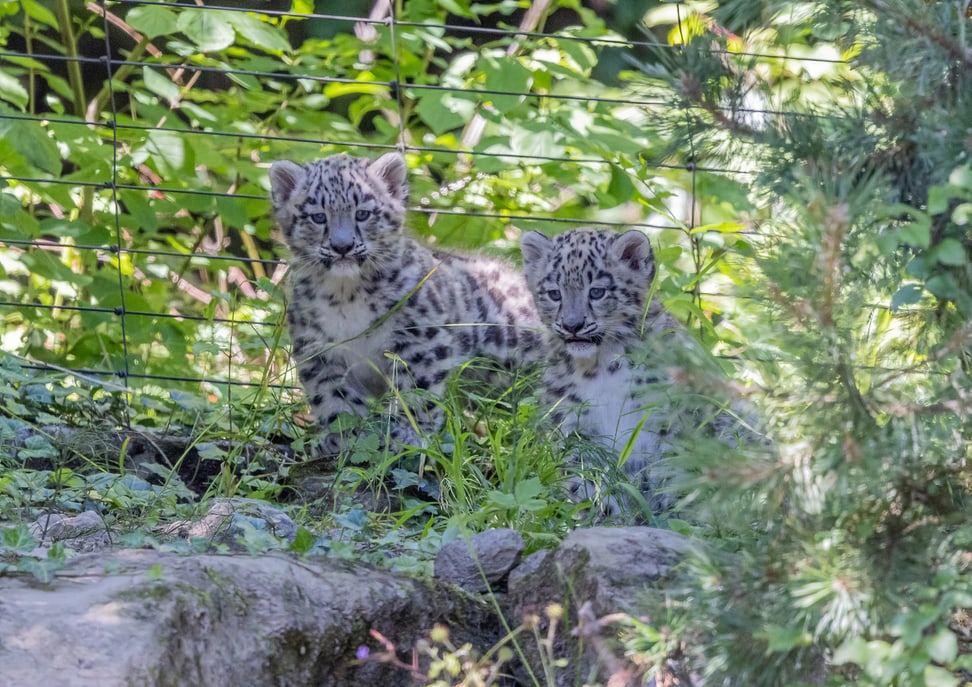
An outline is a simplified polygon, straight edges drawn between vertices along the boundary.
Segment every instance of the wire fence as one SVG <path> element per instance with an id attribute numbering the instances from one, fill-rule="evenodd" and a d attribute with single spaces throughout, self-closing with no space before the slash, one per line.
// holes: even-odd
<path id="1" fill-rule="evenodd" d="M 723 180 L 745 181 L 752 170 L 715 166 L 694 142 L 681 156 L 662 156 L 645 132 L 652 112 L 671 104 L 598 82 L 589 72 L 607 51 L 659 50 L 678 55 L 679 45 L 622 37 L 573 23 L 545 30 L 527 13 L 495 27 L 418 18 L 381 0 L 362 16 L 132 0 L 88 3 L 79 14 L 54 16 L 35 3 L 24 3 L 19 23 L 0 52 L 0 76 L 9 93 L 0 102 L 0 125 L 4 138 L 0 162 L 0 240 L 2 349 L 24 368 L 124 383 L 129 389 L 201 389 L 224 400 L 232 387 L 293 392 L 296 380 L 286 354 L 282 281 L 287 267 L 269 216 L 267 169 L 279 157 L 304 161 L 343 150 L 365 155 L 397 149 L 407 153 L 413 168 L 410 225 L 418 234 L 438 243 L 509 250 L 518 231 L 535 228 L 556 232 L 583 225 L 644 228 L 664 246 L 686 240 L 710 213 L 702 187 Z M 706 282 L 701 294 L 730 297 Z M 780 114 L 778 108 L 751 109 L 758 116 Z"/>

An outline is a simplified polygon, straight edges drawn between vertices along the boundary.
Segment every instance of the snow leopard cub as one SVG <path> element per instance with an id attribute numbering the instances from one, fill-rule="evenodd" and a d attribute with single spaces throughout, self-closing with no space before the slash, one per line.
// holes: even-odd
<path id="1" fill-rule="evenodd" d="M 489 356 L 514 365 L 539 348 L 541 326 L 523 276 L 501 260 L 434 251 L 402 233 L 407 200 L 406 161 L 400 153 L 388 153 L 374 160 L 340 154 L 303 165 L 288 161 L 275 161 L 270 170 L 273 211 L 292 256 L 288 321 L 299 377 L 320 428 L 326 433 L 342 412 L 365 415 L 373 401 L 390 390 L 416 387 L 440 394 L 449 373 L 472 357 Z M 417 439 L 404 418 L 395 418 L 391 438 L 409 444 Z M 349 437 L 326 435 L 322 448 L 332 454 L 347 445 Z M 427 429 L 436 429 L 440 421 L 434 407 L 419 418 Z"/>
<path id="2" fill-rule="evenodd" d="M 648 301 L 648 292 L 656 271 L 649 239 L 640 230 L 618 233 L 604 230 L 578 229 L 550 238 L 538 232 L 527 232 L 521 239 L 524 268 L 540 317 L 548 329 L 548 351 L 543 383 L 547 403 L 553 408 L 553 417 L 565 434 L 575 434 L 603 445 L 615 457 L 637 431 L 634 445 L 623 468 L 646 494 L 655 513 L 671 506 L 671 498 L 658 489 L 666 480 L 667 469 L 662 459 L 669 447 L 667 437 L 676 419 L 668 409 L 666 395 L 668 376 L 664 369 L 634 363 L 662 347 L 678 346 L 686 334 L 657 300 Z M 593 484 L 572 479 L 570 490 L 592 495 Z M 615 498 L 604 501 L 604 509 L 615 515 L 623 508 Z"/>

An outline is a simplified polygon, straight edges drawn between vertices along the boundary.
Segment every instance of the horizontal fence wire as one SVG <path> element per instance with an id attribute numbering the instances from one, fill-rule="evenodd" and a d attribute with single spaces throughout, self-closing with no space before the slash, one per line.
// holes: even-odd
<path id="1" fill-rule="evenodd" d="M 518 170 L 528 165 L 611 170 L 619 166 L 614 156 L 475 147 L 458 140 L 438 145 L 433 135 L 415 141 L 404 128 L 403 97 L 413 103 L 432 96 L 520 99 L 553 107 L 568 103 L 586 109 L 625 107 L 646 111 L 670 106 L 664 99 L 562 92 L 552 89 L 465 88 L 446 81 L 423 83 L 402 80 L 403 31 L 416 30 L 493 41 L 563 42 L 603 49 L 679 51 L 681 46 L 647 40 L 459 24 L 404 21 L 393 15 L 384 18 L 182 3 L 118 0 L 86 6 L 101 19 L 104 53 L 58 54 L 43 40 L 26 49 L 0 49 L 0 65 L 14 65 L 36 87 L 44 74 L 86 68 L 85 84 L 104 91 L 105 107 L 93 113 L 16 111 L 0 106 L 0 124 L 16 134 L 31 126 L 45 132 L 76 128 L 71 151 L 43 174 L 22 173 L 11 167 L 0 178 L 12 192 L 0 194 L 0 252 L 18 259 L 6 266 L 9 280 L 45 280 L 49 285 L 32 300 L 11 298 L 12 287 L 0 285 L 0 309 L 5 315 L 3 347 L 32 371 L 72 371 L 83 377 L 232 388 L 266 386 L 265 371 L 281 351 L 267 351 L 267 333 L 283 328 L 285 261 L 271 220 L 265 172 L 271 161 L 290 154 L 301 160 L 340 150 L 379 152 L 395 150 L 448 162 L 466 158 L 473 187 L 477 163 L 498 170 Z M 239 16 L 387 30 L 394 63 L 386 78 L 375 77 L 363 66 L 356 77 L 322 73 L 315 65 L 280 64 L 270 69 L 262 58 L 252 66 L 192 62 L 175 42 L 148 58 L 132 56 L 133 44 L 118 37 L 128 10 L 203 12 L 217 22 L 229 12 Z M 214 127 L 205 117 L 207 100 L 193 101 L 195 79 L 250 80 L 270 90 L 300 83 L 307 93 L 328 87 L 382 91 L 381 107 L 391 110 L 399 128 L 398 140 L 368 140 L 359 132 L 295 127 L 259 131 L 241 121 L 238 129 Z M 639 160 L 644 173 L 679 172 L 690 175 L 686 211 L 660 203 L 664 212 L 621 220 L 596 216 L 562 217 L 554 210 L 528 206 L 485 207 L 449 190 L 457 179 L 415 180 L 409 223 L 418 227 L 464 221 L 509 225 L 629 227 L 681 236 L 692 232 L 704 207 L 697 191 L 704 174 L 745 181 L 754 170 L 706 164 L 692 150 L 683 162 L 647 156 Z M 176 173 L 159 171 L 166 155 L 200 155 L 213 142 L 239 151 L 226 159 L 247 172 L 247 177 L 229 170 L 214 174 L 205 158 L 195 169 L 213 180 L 191 187 Z M 175 88 L 176 106 L 147 87 L 133 95 L 131 86 L 116 80 L 120 71 L 157 76 Z M 828 116 L 766 108 L 730 109 L 757 117 L 807 117 Z M 280 367 L 269 385 L 288 392 L 297 389 L 292 365 Z M 713 50 L 728 57 L 786 60 L 787 56 Z M 49 89 L 65 101 L 72 95 L 60 76 Z M 179 236 L 196 236 L 195 246 L 174 248 Z M 97 164 L 84 165 L 80 157 L 102 151 Z M 713 289 L 698 295 L 738 298 Z M 803 62 L 843 63 L 800 55 Z M 316 116 L 328 113 L 325 108 L 296 113 Z M 61 355 L 57 366 L 41 361 Z M 151 113 L 134 118 L 128 109 Z M 356 49 L 369 50 L 367 41 L 359 41 Z M 168 366 L 155 360 L 180 358 Z"/>

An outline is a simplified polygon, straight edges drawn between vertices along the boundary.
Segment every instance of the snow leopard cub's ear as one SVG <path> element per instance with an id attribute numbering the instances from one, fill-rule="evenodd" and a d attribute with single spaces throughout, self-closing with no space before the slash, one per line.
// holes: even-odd
<path id="1" fill-rule="evenodd" d="M 381 181 L 395 199 L 404 203 L 408 198 L 407 164 L 403 154 L 396 152 L 390 152 L 381 156 L 369 165 L 368 169 L 377 179 Z"/>
<path id="2" fill-rule="evenodd" d="M 524 269 L 528 274 L 542 268 L 553 246 L 553 241 L 545 235 L 536 231 L 528 231 L 521 237 L 520 244 L 523 259 Z"/>
<path id="3" fill-rule="evenodd" d="M 273 163 L 270 168 L 269 173 L 271 188 L 271 198 L 275 209 L 279 209 L 285 204 L 292 200 L 298 191 L 304 187 L 306 180 L 306 170 L 301 166 L 293 162 L 285 160 L 280 160 Z"/>
<path id="4" fill-rule="evenodd" d="M 609 248 L 609 253 L 614 262 L 622 267 L 645 277 L 648 284 L 654 277 L 655 269 L 655 263 L 649 239 L 645 234 L 637 230 L 630 230 L 615 237 Z"/>

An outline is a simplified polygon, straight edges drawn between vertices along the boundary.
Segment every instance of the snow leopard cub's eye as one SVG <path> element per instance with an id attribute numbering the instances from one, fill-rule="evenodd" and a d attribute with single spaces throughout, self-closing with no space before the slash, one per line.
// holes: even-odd
<path id="1" fill-rule="evenodd" d="M 311 215 L 310 214 L 310 219 L 315 223 L 323 226 L 326 222 L 326 215 L 323 213 L 316 213 Z"/>
<path id="2" fill-rule="evenodd" d="M 557 302 L 561 301 L 561 293 L 559 289 L 551 289 L 546 292 L 547 297 L 552 301 Z"/>
<path id="3" fill-rule="evenodd" d="M 370 218 L 372 214 L 372 210 L 362 209 L 358 209 L 355 214 L 355 220 L 359 222 L 363 222 Z"/>
<path id="4" fill-rule="evenodd" d="M 602 287 L 592 287 L 589 291 L 589 295 L 592 300 L 598 300 L 602 298 L 606 295 L 606 289 Z"/>

